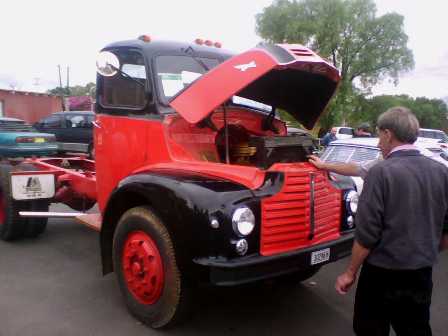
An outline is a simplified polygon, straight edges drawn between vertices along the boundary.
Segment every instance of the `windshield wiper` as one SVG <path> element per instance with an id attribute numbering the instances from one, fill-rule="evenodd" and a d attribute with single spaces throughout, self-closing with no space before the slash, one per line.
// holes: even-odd
<path id="1" fill-rule="evenodd" d="M 120 69 L 109 63 L 107 63 L 110 67 L 117 71 L 124 77 L 133 81 L 138 84 L 144 88 L 145 88 L 145 84 L 143 83 L 142 83 L 125 72 Z"/>

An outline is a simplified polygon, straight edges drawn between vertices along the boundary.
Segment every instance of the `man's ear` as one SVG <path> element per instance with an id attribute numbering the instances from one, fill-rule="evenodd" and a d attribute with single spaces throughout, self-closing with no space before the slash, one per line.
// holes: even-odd
<path id="1" fill-rule="evenodd" d="M 393 133 L 388 129 L 385 129 L 384 131 L 387 142 L 389 143 L 393 142 L 395 138 Z"/>

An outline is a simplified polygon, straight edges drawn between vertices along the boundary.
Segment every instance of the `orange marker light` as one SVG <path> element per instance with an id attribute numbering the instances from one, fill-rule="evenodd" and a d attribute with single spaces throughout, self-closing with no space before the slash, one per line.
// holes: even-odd
<path id="1" fill-rule="evenodd" d="M 203 45 L 204 43 L 204 41 L 202 39 L 198 38 L 195 40 L 195 43 L 199 45 Z"/>
<path id="2" fill-rule="evenodd" d="M 219 42 L 215 42 L 214 45 L 216 48 L 221 48 L 222 46 L 223 45 Z"/>
<path id="3" fill-rule="evenodd" d="M 203 43 L 207 46 L 212 46 L 213 44 L 214 43 L 210 40 L 207 40 Z"/>
<path id="4" fill-rule="evenodd" d="M 147 35 L 142 35 L 138 37 L 138 39 L 144 42 L 151 42 L 151 37 Z"/>

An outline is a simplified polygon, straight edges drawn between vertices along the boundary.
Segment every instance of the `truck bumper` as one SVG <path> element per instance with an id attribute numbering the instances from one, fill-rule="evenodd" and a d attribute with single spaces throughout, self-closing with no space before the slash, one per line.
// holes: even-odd
<path id="1" fill-rule="evenodd" d="M 254 255 L 230 260 L 215 258 L 200 258 L 194 259 L 194 262 L 209 269 L 210 282 L 215 285 L 222 286 L 232 286 L 275 277 L 281 275 L 308 269 L 336 261 L 349 255 L 351 252 L 354 237 L 353 233 L 347 233 L 337 240 L 321 244 L 296 251 L 273 256 L 268 256 Z M 312 253 L 329 248 L 330 250 L 330 256 L 327 261 L 314 265 L 311 264 L 311 259 Z"/>

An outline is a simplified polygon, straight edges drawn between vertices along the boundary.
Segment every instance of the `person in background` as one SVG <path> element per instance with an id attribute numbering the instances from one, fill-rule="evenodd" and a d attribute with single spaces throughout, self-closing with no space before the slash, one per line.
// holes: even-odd
<path id="1" fill-rule="evenodd" d="M 371 137 L 372 135 L 372 133 L 370 131 L 370 125 L 367 123 L 362 123 L 355 129 L 354 133 L 354 137 Z"/>
<path id="2" fill-rule="evenodd" d="M 332 141 L 336 140 L 336 135 L 337 129 L 334 127 L 333 127 L 330 132 L 327 133 L 322 139 L 322 145 L 324 146 L 328 146 Z"/>
<path id="3" fill-rule="evenodd" d="M 368 170 L 355 219 L 355 238 L 350 262 L 345 272 L 336 279 L 335 289 L 341 294 L 346 294 L 355 282 L 360 268 L 362 267 L 356 292 L 353 325 L 356 335 L 361 336 L 373 335 L 377 336 L 388 335 L 391 325 L 398 336 L 417 335 L 431 335 L 430 318 L 430 307 L 432 292 L 432 269 L 439 251 L 448 247 L 448 171 L 445 166 L 421 155 L 417 149 L 412 145 L 417 137 L 419 126 L 417 119 L 407 108 L 395 107 L 382 114 L 378 119 L 379 146 L 385 159 L 377 163 Z"/>

